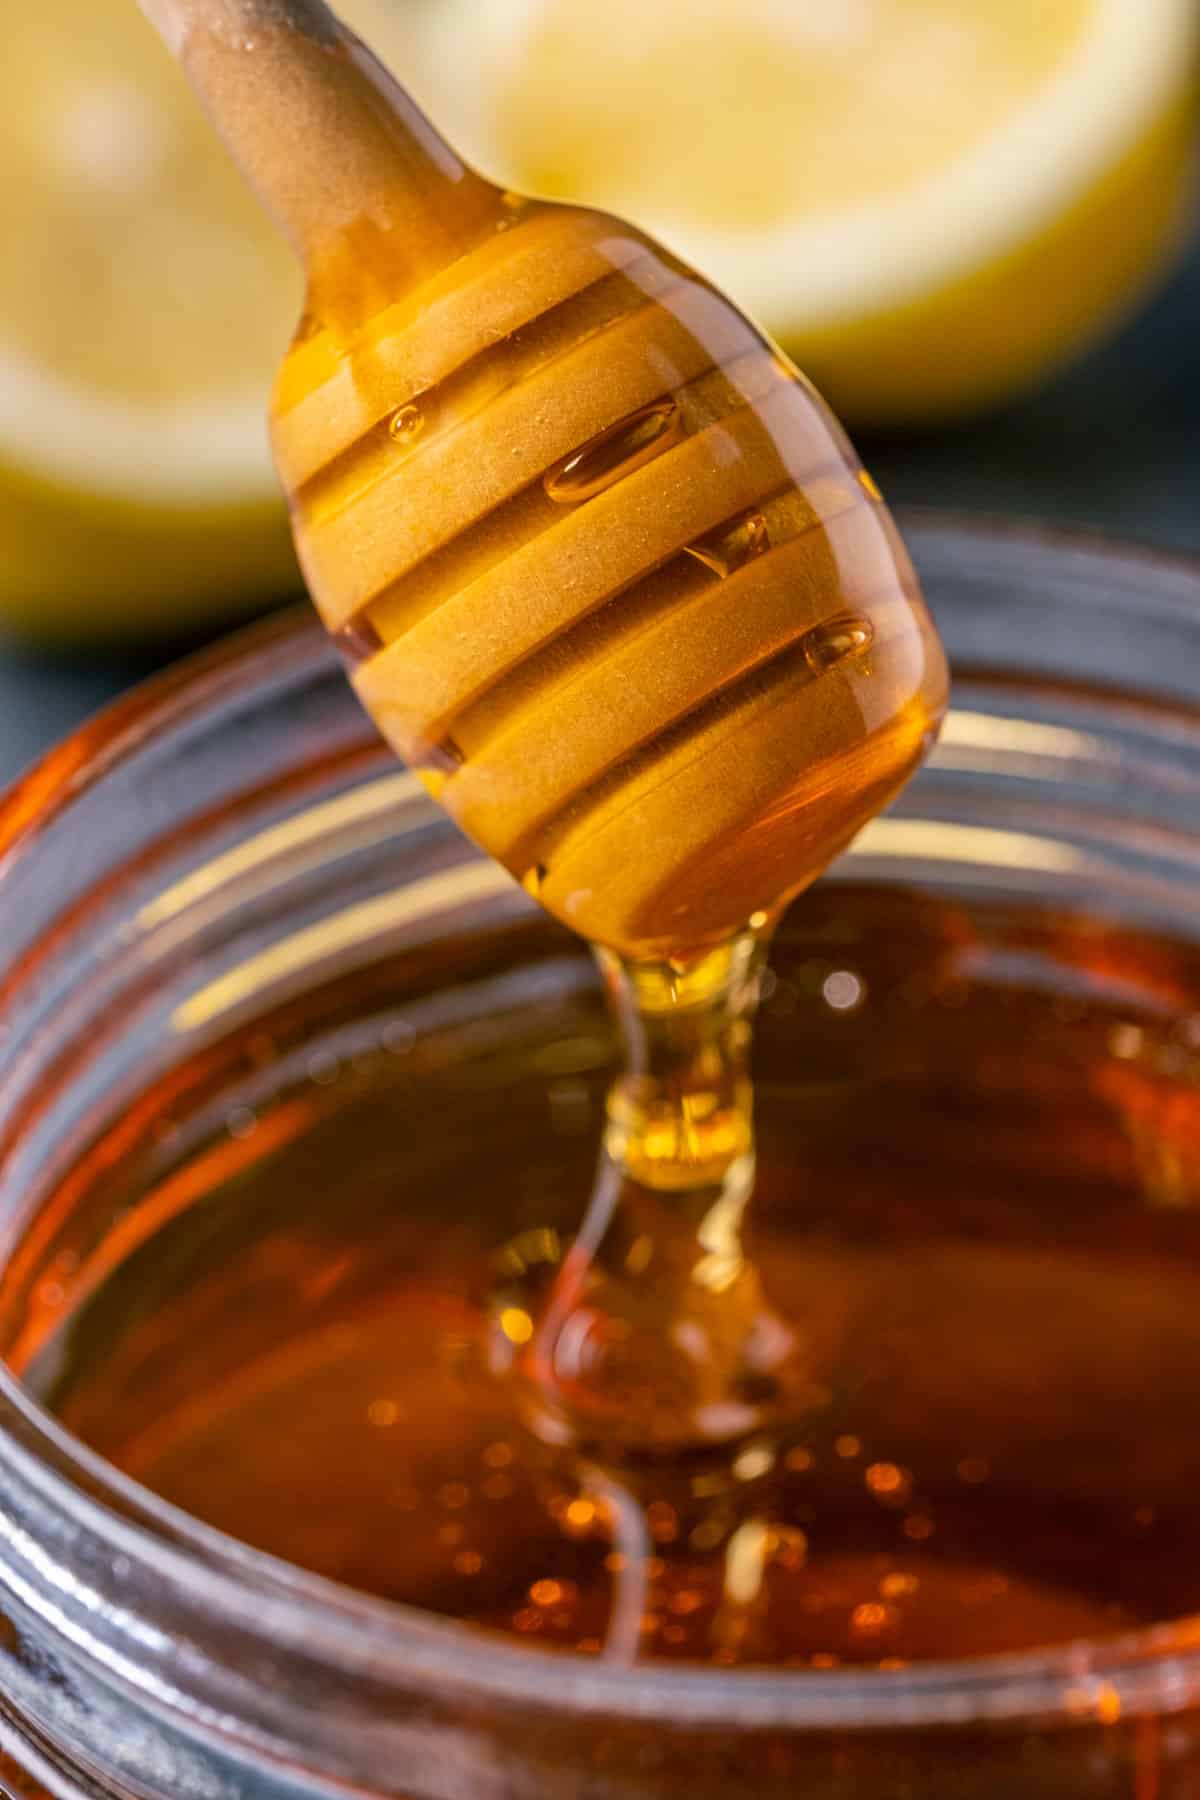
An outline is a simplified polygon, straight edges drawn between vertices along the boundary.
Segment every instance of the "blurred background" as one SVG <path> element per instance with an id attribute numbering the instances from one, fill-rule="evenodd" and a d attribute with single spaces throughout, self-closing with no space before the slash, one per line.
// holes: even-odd
<path id="1" fill-rule="evenodd" d="M 890 501 L 1104 530 L 1173 552 L 1200 552 L 1200 243 L 1194 225 L 1198 17 L 1192 0 L 559 0 L 345 0 L 341 7 L 471 158 L 519 189 L 603 205 L 636 219 L 717 280 L 780 339 L 843 415 Z M 290 262 L 131 0 L 41 0 L 9 11 L 0 124 L 4 256 L 0 257 L 0 783 L 105 700 L 185 648 L 300 592 L 264 440 L 267 387 L 301 305 Z"/>

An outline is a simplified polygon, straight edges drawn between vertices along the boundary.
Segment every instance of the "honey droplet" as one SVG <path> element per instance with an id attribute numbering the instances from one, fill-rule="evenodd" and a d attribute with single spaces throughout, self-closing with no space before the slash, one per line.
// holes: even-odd
<path id="1" fill-rule="evenodd" d="M 849 657 L 868 651 L 874 640 L 874 627 L 868 619 L 851 615 L 842 615 L 828 621 L 809 632 L 803 640 L 803 652 L 806 663 L 814 675 L 821 675 Z"/>
<path id="2" fill-rule="evenodd" d="M 384 648 L 383 640 L 367 618 L 346 626 L 333 634 L 333 643 L 345 662 L 352 668 L 358 667 Z"/>
<path id="3" fill-rule="evenodd" d="M 875 480 L 867 470 L 864 468 L 859 470 L 858 475 L 859 485 L 871 500 L 877 503 L 882 503 L 883 496 Z"/>
<path id="4" fill-rule="evenodd" d="M 550 499 L 561 504 L 578 504 L 598 495 L 632 472 L 650 462 L 677 440 L 683 425 L 676 402 L 668 398 L 642 408 L 614 424 L 555 465 L 544 477 L 545 490 Z"/>
<path id="5" fill-rule="evenodd" d="M 542 889 L 549 873 L 543 865 L 536 865 L 527 871 L 520 879 L 520 884 L 530 896 L 536 900 L 540 900 Z"/>
<path id="6" fill-rule="evenodd" d="M 759 511 L 753 511 L 686 547 L 686 553 L 710 569 L 720 578 L 725 579 L 770 548 L 770 539 L 767 521 Z"/>
<path id="7" fill-rule="evenodd" d="M 460 747 L 451 736 L 434 742 L 425 742 L 413 745 L 408 759 L 411 767 L 418 773 L 424 775 L 433 774 L 448 778 L 462 767 L 466 759 Z"/>
<path id="8" fill-rule="evenodd" d="M 399 408 L 391 417 L 388 428 L 389 434 L 393 441 L 403 444 L 412 443 L 422 433 L 425 423 L 424 417 L 417 405 L 409 403 Z"/>

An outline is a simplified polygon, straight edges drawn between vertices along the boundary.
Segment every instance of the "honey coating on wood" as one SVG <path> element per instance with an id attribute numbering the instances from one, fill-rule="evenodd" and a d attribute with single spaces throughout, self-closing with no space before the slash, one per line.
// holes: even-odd
<path id="1" fill-rule="evenodd" d="M 274 427 L 310 583 L 332 630 L 369 632 L 379 647 L 356 664 L 355 688 L 390 742 L 416 768 L 438 767 L 438 746 L 454 743 L 457 765 L 436 796 L 462 827 L 521 880 L 536 870 L 539 900 L 589 939 L 642 960 L 712 946 L 801 888 L 914 771 L 945 703 L 945 666 L 892 521 L 823 403 L 733 307 L 630 229 L 581 211 L 528 206 L 507 231 L 461 258 L 454 290 L 438 282 L 444 366 L 432 384 L 374 379 L 382 362 L 404 365 L 405 319 L 379 317 L 345 344 L 305 341 L 284 381 Z M 324 385 L 357 396 L 315 467 L 297 425 Z M 477 260 L 521 293 L 498 340 L 478 327 Z M 576 260 L 569 293 L 561 271 Z"/>
<path id="2" fill-rule="evenodd" d="M 251 0 L 166 0 L 184 60 L 242 162 L 290 231 L 308 271 L 308 309 L 275 389 L 272 438 L 309 584 L 324 621 L 351 658 L 358 695 L 398 753 L 433 779 L 438 802 L 555 914 L 593 942 L 640 961 L 704 952 L 801 890 L 918 766 L 946 703 L 946 668 L 906 553 L 876 488 L 820 397 L 735 306 L 643 233 L 606 215 L 507 194 L 465 167 L 397 85 L 315 0 L 291 9 Z"/>

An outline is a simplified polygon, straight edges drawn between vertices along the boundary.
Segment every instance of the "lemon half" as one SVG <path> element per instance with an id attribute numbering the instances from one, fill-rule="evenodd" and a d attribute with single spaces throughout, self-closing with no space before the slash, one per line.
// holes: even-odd
<path id="1" fill-rule="evenodd" d="M 1010 393 L 1080 346 L 1137 292 L 1178 243 L 1188 195 L 1198 28 L 1195 0 L 654 0 L 446 0 L 437 32 L 424 39 L 423 94 L 480 164 L 547 196 L 592 202 L 638 220 L 717 281 L 786 343 L 840 411 L 871 422 L 909 422 L 969 411 Z"/>
<path id="2" fill-rule="evenodd" d="M 301 283 L 290 252 L 246 186 L 176 67 L 132 0 L 38 0 L 7 9 L 0 118 L 0 621 L 43 640 L 81 641 L 187 629 L 205 620 L 246 609 L 298 582 L 287 523 L 268 451 L 266 412 L 271 377 L 295 326 Z M 386 0 L 351 0 L 346 15 L 376 39 L 403 36 L 401 10 Z"/>

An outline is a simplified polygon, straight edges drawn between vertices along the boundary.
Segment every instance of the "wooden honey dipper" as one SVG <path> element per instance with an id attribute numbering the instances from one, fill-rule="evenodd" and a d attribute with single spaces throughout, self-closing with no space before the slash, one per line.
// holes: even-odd
<path id="1" fill-rule="evenodd" d="M 811 881 L 914 771 L 934 734 L 947 697 L 944 659 L 903 546 L 874 485 L 814 389 L 728 300 L 639 231 L 595 211 L 525 200 L 470 172 L 375 60 L 319 0 L 141 0 L 209 105 L 233 150 L 293 239 L 308 276 L 308 309 L 276 385 L 272 435 L 304 569 L 325 624 L 354 664 L 354 685 L 374 720 L 458 823 L 572 928 L 629 958 L 685 960 L 767 917 Z"/>

